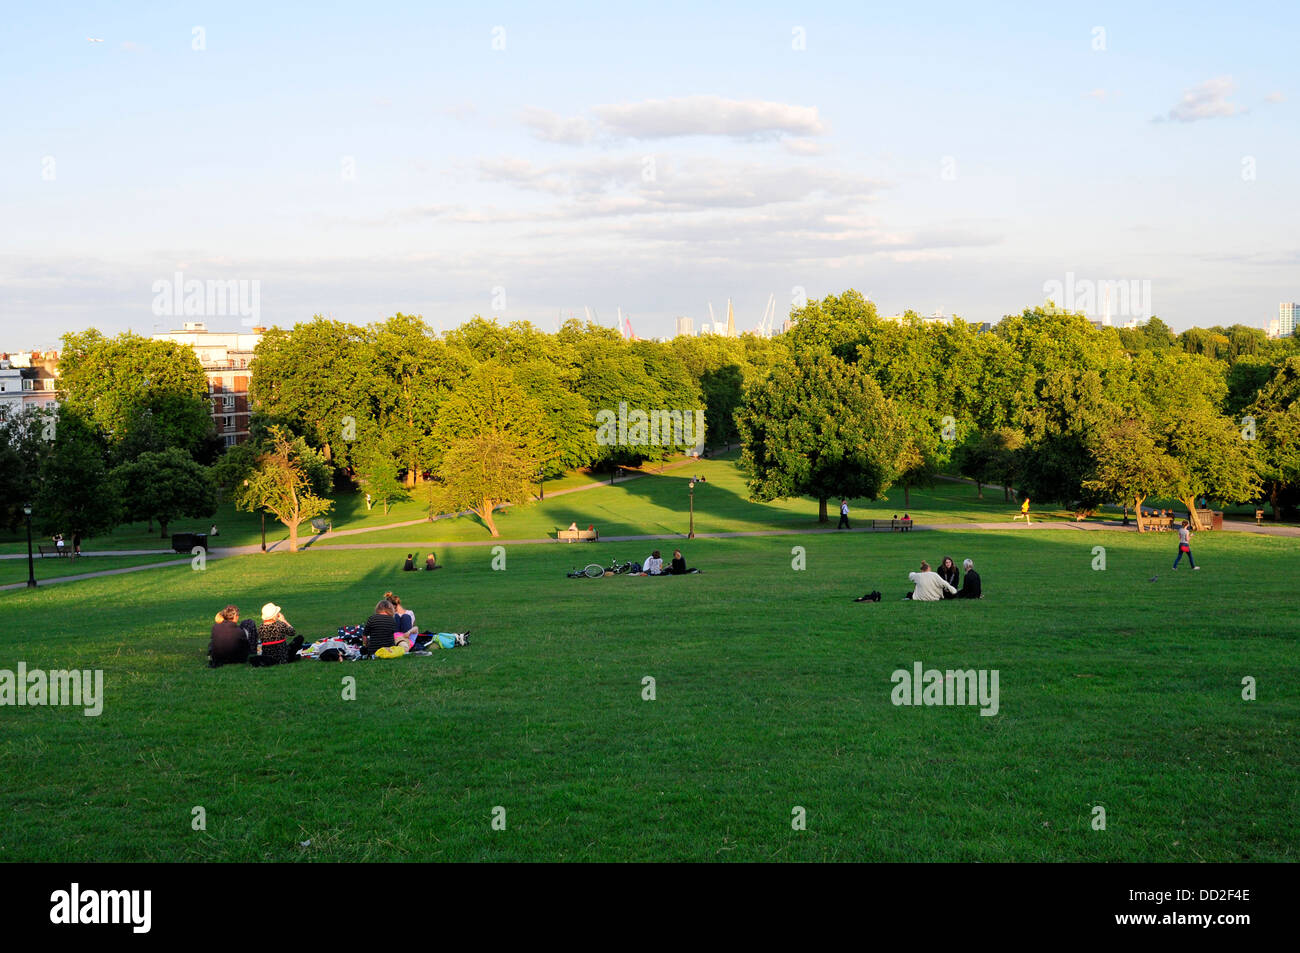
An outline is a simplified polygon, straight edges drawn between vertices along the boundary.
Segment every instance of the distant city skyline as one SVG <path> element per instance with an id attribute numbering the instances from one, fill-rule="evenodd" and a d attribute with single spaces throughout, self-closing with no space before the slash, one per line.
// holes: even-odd
<path id="1" fill-rule="evenodd" d="M 557 318 L 593 314 L 612 328 L 620 309 L 639 337 L 672 337 L 682 316 L 697 330 L 733 301 L 738 334 L 759 325 L 773 299 L 777 331 L 797 301 L 859 289 L 886 315 L 942 312 L 983 324 L 1037 305 L 1068 287 L 1098 320 L 1108 300 L 1117 327 L 1140 305 L 1175 328 L 1239 323 L 1266 329 L 1300 293 L 1300 244 L 1285 210 L 1299 207 L 1296 37 L 1300 11 L 1288 4 L 1090 4 L 1083 13 L 1015 4 L 862 10 L 849 2 L 802 6 L 763 2 L 706 9 L 675 1 L 615 10 L 561 2 L 539 9 L 511 2 L 482 10 L 401 2 L 364 9 L 282 10 L 247 3 L 112 8 L 80 2 L 26 9 L 0 34 L 0 79 L 7 93 L 0 152 L 0 351 L 57 346 L 61 334 L 90 327 L 151 335 L 197 319 L 220 331 L 247 327 L 247 307 L 179 315 L 155 290 L 178 274 L 246 303 L 255 282 L 259 325 L 289 327 L 318 313 L 363 325 L 403 311 L 446 331 L 476 315 L 553 329 Z"/>

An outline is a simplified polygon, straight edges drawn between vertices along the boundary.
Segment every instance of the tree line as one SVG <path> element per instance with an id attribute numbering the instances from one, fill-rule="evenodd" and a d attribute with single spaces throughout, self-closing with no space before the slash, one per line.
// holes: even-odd
<path id="1" fill-rule="evenodd" d="M 478 317 L 445 334 L 434 333 L 420 317 L 400 314 L 365 327 L 320 317 L 264 334 L 251 365 L 251 440 L 224 453 L 212 424 L 206 378 L 192 348 L 126 333 L 110 339 L 93 329 L 64 336 L 58 413 L 31 411 L 0 423 L 0 517 L 11 530 L 21 522 L 20 503 L 32 500 L 41 529 L 95 535 L 125 522 L 156 521 L 162 535 L 177 518 L 207 518 L 222 499 L 271 513 L 288 527 L 294 549 L 300 523 L 329 512 L 331 492 L 355 488 L 381 507 L 416 496 L 430 513 L 472 510 L 495 536 L 494 508 L 527 501 L 545 480 L 579 467 L 611 469 L 667 457 L 684 449 L 662 443 L 599 441 L 596 415 L 620 408 L 702 410 L 711 447 L 740 443 L 753 500 L 812 495 L 824 521 L 828 498 L 878 499 L 898 485 L 909 507 L 910 490 L 946 472 L 1016 490 L 1037 500 L 1086 509 L 1111 501 L 1140 508 L 1146 498 L 1235 502 L 1267 498 L 1276 517 L 1300 500 L 1300 343 L 1241 326 L 1173 332 L 1156 317 L 1137 329 L 1099 328 L 1050 304 L 1008 317 L 986 334 L 961 319 L 937 326 L 908 311 L 902 321 L 880 319 L 873 303 L 851 289 L 792 310 L 793 328 L 776 338 L 701 336 L 659 341 L 627 340 L 612 329 L 571 321 L 549 334 L 524 321 L 501 324 Z"/>

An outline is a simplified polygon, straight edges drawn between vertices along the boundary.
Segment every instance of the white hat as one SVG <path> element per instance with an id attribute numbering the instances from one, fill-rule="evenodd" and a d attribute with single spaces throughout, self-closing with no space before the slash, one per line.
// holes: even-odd
<path id="1" fill-rule="evenodd" d="M 262 607 L 261 616 L 263 621 L 270 621 L 276 618 L 282 610 L 279 606 L 273 603 L 267 603 Z"/>

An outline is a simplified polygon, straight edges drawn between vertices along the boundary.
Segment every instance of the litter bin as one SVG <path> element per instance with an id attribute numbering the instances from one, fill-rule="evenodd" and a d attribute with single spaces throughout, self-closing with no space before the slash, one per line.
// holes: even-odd
<path id="1" fill-rule="evenodd" d="M 1221 530 L 1223 525 L 1223 519 L 1224 515 L 1223 511 L 1214 511 L 1212 519 L 1211 528 L 1214 530 Z"/>
<path id="2" fill-rule="evenodd" d="M 195 546 L 200 546 L 207 550 L 207 534 L 177 533 L 172 535 L 172 548 L 178 553 L 190 554 Z"/>

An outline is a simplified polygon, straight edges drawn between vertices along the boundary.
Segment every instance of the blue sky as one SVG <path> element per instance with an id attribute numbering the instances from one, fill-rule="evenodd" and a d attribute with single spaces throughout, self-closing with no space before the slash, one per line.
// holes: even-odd
<path id="1" fill-rule="evenodd" d="M 1239 322 L 1262 326 L 1300 293 L 1298 13 L 1295 4 L 926 4 L 920 11 L 903 4 L 489 4 L 467 8 L 421 3 L 11 5 L 0 43 L 0 350 L 50 345 L 67 329 L 155 330 L 183 320 L 153 313 L 156 280 L 259 281 L 261 322 L 286 326 L 320 312 L 363 324 L 402 310 L 447 329 L 477 313 L 549 327 L 589 305 L 608 324 L 621 306 L 641 336 L 669 335 L 676 314 L 702 319 L 733 297 L 741 329 L 754 325 L 771 294 L 782 317 L 801 292 L 816 297 L 856 286 L 890 314 L 909 308 L 989 321 L 1043 301 L 1048 281 L 1149 281 L 1151 308 L 1174 327 Z M 238 316 L 205 316 L 211 328 L 239 327 Z"/>

